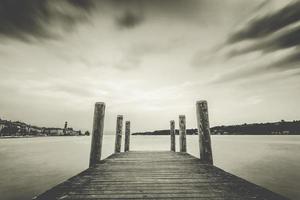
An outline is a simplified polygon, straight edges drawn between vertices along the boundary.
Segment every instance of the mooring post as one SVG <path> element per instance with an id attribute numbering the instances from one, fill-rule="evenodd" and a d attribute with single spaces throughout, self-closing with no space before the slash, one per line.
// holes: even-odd
<path id="1" fill-rule="evenodd" d="M 179 118 L 179 126 L 180 130 L 179 128 L 180 142 L 180 152 L 185 152 L 187 151 L 186 142 L 186 120 L 185 115 L 180 115 Z"/>
<path id="2" fill-rule="evenodd" d="M 210 164 L 213 164 L 213 160 L 211 143 L 210 128 L 209 122 L 208 111 L 207 101 L 197 101 L 196 106 L 197 117 L 197 121 L 199 140 L 200 158 L 204 161 Z"/>
<path id="3" fill-rule="evenodd" d="M 121 148 L 122 132 L 123 121 L 123 117 L 122 115 L 118 115 L 117 117 L 116 130 L 115 146 L 115 153 L 119 153 L 121 152 Z"/>
<path id="4" fill-rule="evenodd" d="M 130 143 L 130 121 L 126 121 L 125 124 L 125 141 L 124 152 L 125 152 L 129 151 Z"/>
<path id="5" fill-rule="evenodd" d="M 97 163 L 97 162 L 101 160 L 102 143 L 103 137 L 104 122 L 105 112 L 105 103 L 101 102 L 97 102 L 95 105 L 94 112 L 93 124 L 92 137 L 90 155 L 90 160 L 89 165 L 90 167 Z"/>
<path id="6" fill-rule="evenodd" d="M 176 150 L 175 145 L 175 122 L 176 121 L 172 120 L 170 122 L 170 132 L 171 146 L 171 151 L 175 152 L 176 151 L 175 148 Z"/>

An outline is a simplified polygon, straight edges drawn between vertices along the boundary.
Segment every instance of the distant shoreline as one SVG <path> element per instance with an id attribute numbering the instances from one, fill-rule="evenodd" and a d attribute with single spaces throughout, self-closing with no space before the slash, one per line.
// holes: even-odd
<path id="1" fill-rule="evenodd" d="M 51 127 L 41 127 L 28 124 L 24 122 L 18 121 L 16 121 L 4 120 L 0 118 L 0 139 L 1 137 L 10 138 L 17 138 L 34 137 L 55 136 L 69 136 L 90 135 L 89 131 L 85 131 L 85 133 L 82 133 L 81 130 L 75 131 L 72 127 L 68 127 L 68 123 L 66 121 L 63 128 Z"/>
<path id="2" fill-rule="evenodd" d="M 220 136 L 300 136 L 300 133 L 296 134 L 290 135 L 285 135 L 281 134 L 283 135 L 277 134 L 279 135 L 263 134 L 237 134 L 223 135 Z M 155 134 L 151 135 L 147 134 L 139 134 L 133 133 L 130 135 L 137 136 L 170 136 L 170 134 L 166 135 L 165 134 L 163 135 Z M 199 135 L 197 134 L 193 134 L 194 135 Z M 191 135 L 191 134 L 187 134 L 187 135 Z M 216 134 L 212 134 L 210 135 L 214 135 Z M 175 134 L 178 135 L 180 134 Z M 220 135 L 215 135 L 218 136 Z"/>
<path id="3" fill-rule="evenodd" d="M 87 135 L 64 135 L 62 136 L 0 136 L 0 139 L 13 139 L 28 138 L 40 138 L 55 137 L 82 137 Z"/>
<path id="4" fill-rule="evenodd" d="M 225 125 L 219 126 L 215 126 L 211 128 L 210 129 L 211 135 L 300 135 L 300 120 L 288 121 L 281 120 L 280 122 L 262 123 L 244 124 L 223 126 Z M 168 130 L 158 130 L 154 131 L 140 132 L 132 133 L 132 135 L 170 135 L 170 130 L 166 129 Z M 198 135 L 198 129 L 194 128 L 192 129 L 186 129 L 186 134 L 189 135 Z M 175 133 L 177 135 L 179 134 L 179 130 L 177 129 L 176 128 Z"/>

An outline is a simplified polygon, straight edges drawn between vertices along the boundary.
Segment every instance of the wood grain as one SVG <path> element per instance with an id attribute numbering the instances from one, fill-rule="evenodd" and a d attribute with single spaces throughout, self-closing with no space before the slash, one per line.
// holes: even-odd
<path id="1" fill-rule="evenodd" d="M 179 118 L 179 140 L 180 152 L 185 152 L 187 151 L 186 138 L 186 120 L 185 115 L 180 115 Z"/>
<path id="2" fill-rule="evenodd" d="M 116 128 L 115 146 L 115 153 L 120 153 L 121 151 L 122 134 L 123 121 L 123 117 L 122 115 L 118 115 L 117 117 Z"/>
<path id="3" fill-rule="evenodd" d="M 94 200 L 97 199 L 197 199 L 220 200 L 224 199 L 233 200 L 248 200 L 252 199 L 261 200 L 285 200 L 286 198 L 224 171 L 212 165 L 206 163 L 186 153 L 169 151 L 163 152 L 139 152 L 129 151 L 129 152 L 114 154 L 90 168 L 49 190 L 35 198 L 40 200 L 63 199 L 73 200 L 78 199 Z"/>
<path id="4" fill-rule="evenodd" d="M 176 121 L 172 120 L 170 122 L 170 142 L 171 142 L 170 146 L 170 150 L 174 152 L 176 151 L 176 147 L 175 134 L 175 122 Z"/>
<path id="5" fill-rule="evenodd" d="M 90 159 L 89 166 L 91 166 L 101 160 L 102 143 L 103 137 L 104 122 L 105 112 L 105 103 L 101 102 L 97 102 L 95 105 L 94 112 L 93 124 L 92 139 L 91 144 Z"/>
<path id="6" fill-rule="evenodd" d="M 130 150 L 130 121 L 126 121 L 125 124 L 125 139 L 124 152 L 126 152 Z"/>
<path id="7" fill-rule="evenodd" d="M 213 159 L 211 143 L 210 128 L 209 121 L 208 110 L 207 101 L 203 101 L 205 100 L 201 101 L 197 101 L 196 104 L 197 125 L 198 127 L 199 145 L 200 153 L 200 158 L 205 162 L 210 163 L 208 164 L 213 164 Z"/>

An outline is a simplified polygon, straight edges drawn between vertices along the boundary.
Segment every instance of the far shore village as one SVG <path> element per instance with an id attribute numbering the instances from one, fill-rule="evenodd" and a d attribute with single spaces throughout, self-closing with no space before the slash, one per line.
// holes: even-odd
<path id="1" fill-rule="evenodd" d="M 55 128 L 51 127 L 51 128 L 44 127 L 40 127 L 27 124 L 23 122 L 17 121 L 14 122 L 6 120 L 1 120 L 0 118 L 0 136 L 72 136 L 89 135 L 89 132 L 87 131 L 84 133 L 81 132 L 81 130 L 75 130 L 71 127 L 68 127 L 68 122 L 65 122 L 64 127 L 62 128 Z"/>

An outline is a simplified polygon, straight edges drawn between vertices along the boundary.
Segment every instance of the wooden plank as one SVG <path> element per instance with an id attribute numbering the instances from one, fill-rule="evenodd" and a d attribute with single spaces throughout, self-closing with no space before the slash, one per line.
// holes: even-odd
<path id="1" fill-rule="evenodd" d="M 90 168 L 36 197 L 36 199 L 42 200 L 55 199 L 66 199 L 70 200 L 81 199 L 154 199 L 204 199 L 219 200 L 223 199 L 244 200 L 252 199 L 265 200 L 285 200 L 285 198 L 268 190 L 237 177 L 186 153 L 164 152 L 137 152 L 129 151 L 129 152 L 114 154 Z"/>

